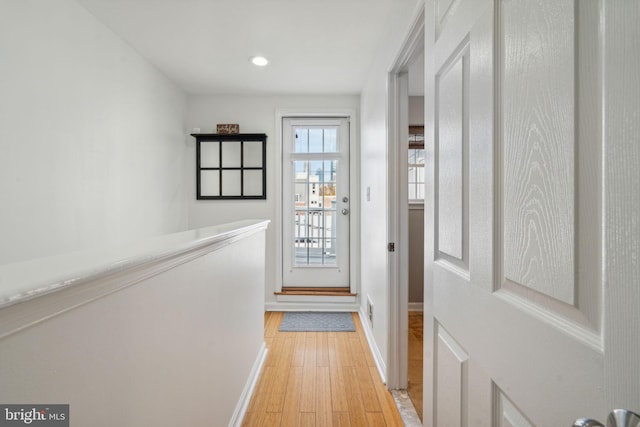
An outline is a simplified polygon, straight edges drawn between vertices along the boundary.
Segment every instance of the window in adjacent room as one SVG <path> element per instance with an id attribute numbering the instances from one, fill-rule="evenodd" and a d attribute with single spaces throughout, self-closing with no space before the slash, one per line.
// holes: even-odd
<path id="1" fill-rule="evenodd" d="M 424 165 L 425 161 L 424 142 L 424 126 L 409 126 L 408 181 L 408 195 L 409 203 L 424 203 Z"/>

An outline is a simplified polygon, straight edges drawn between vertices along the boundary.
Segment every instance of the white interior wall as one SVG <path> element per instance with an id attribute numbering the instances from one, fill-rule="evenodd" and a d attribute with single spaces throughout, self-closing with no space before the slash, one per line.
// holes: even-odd
<path id="1" fill-rule="evenodd" d="M 276 171 L 281 169 L 282 162 L 276 139 L 276 110 L 299 111 L 311 112 L 352 109 L 356 111 L 359 107 L 359 95 L 313 96 L 266 95 L 195 95 L 188 98 L 188 129 L 199 128 L 201 133 L 210 132 L 215 133 L 216 123 L 236 123 L 240 125 L 240 133 L 266 133 L 268 137 L 267 142 L 267 200 L 196 200 L 195 189 L 196 184 L 195 163 L 195 138 L 189 137 L 186 159 L 186 177 L 188 197 L 189 227 L 194 228 L 220 224 L 245 219 L 268 219 L 272 221 L 267 232 L 267 262 L 265 296 L 267 305 L 276 301 L 274 294 L 275 289 L 278 264 L 276 255 L 277 247 L 276 239 L 280 232 L 280 222 L 276 215 L 276 193 L 280 188 L 280 183 L 276 183 Z"/>
<path id="2" fill-rule="evenodd" d="M 412 205 L 409 212 L 409 303 L 423 303 L 424 299 L 424 207 L 420 205 Z M 424 96 L 409 96 L 409 125 L 424 125 Z M 421 75 L 424 81 L 424 70 Z M 420 61 L 425 60 L 422 55 Z"/>
<path id="3" fill-rule="evenodd" d="M 21 302 L 0 307 L 0 402 L 23 404 L 65 403 L 70 405 L 71 425 L 97 427 L 126 426 L 232 426 L 231 419 L 239 420 L 241 406 L 248 404 L 250 389 L 257 379 L 257 370 L 264 355 L 263 299 L 261 291 L 264 286 L 264 224 L 231 224 L 218 230 L 207 229 L 174 234 L 141 242 L 122 252 L 103 250 L 61 255 L 51 259 L 25 261 L 22 266 L 33 272 L 23 282 L 16 268 L 0 266 L 0 278 L 13 277 L 24 290 L 31 289 L 37 297 L 27 298 L 21 293 L 13 294 Z M 32 284 L 54 285 L 62 277 L 67 284 L 45 293 Z M 60 264 L 66 267 L 60 274 Z"/>
<path id="4" fill-rule="evenodd" d="M 414 125 L 419 126 L 424 125 L 424 96 L 409 96 L 409 125 Z M 424 73 L 421 75 L 424 76 Z"/>
<path id="5" fill-rule="evenodd" d="M 387 92 L 388 73 L 398 54 L 420 5 L 423 0 L 401 0 L 396 3 L 384 36 L 375 60 L 372 64 L 368 78 L 361 95 L 361 183 L 362 187 L 361 206 L 361 229 L 366 231 L 361 234 L 361 278 L 362 288 L 361 303 L 364 307 L 368 296 L 374 304 L 374 314 L 372 332 L 376 345 L 386 364 L 388 355 L 388 327 L 389 321 L 388 304 L 387 221 L 388 217 L 387 194 L 387 109 L 388 105 Z"/>
<path id="6" fill-rule="evenodd" d="M 425 89 L 425 56 L 423 51 L 415 55 L 412 62 L 408 65 L 409 97 L 424 97 Z M 424 119 L 420 119 L 419 123 L 422 123 Z M 409 124 L 413 124 L 411 120 Z"/>
<path id="7" fill-rule="evenodd" d="M 116 244 L 184 229 L 187 223 L 186 204 L 183 179 L 184 127 L 186 96 L 130 47 L 74 1 L 0 0 L 0 195 L 1 199 L 0 220 L 0 264 L 98 246 Z"/>
<path id="8" fill-rule="evenodd" d="M 408 241 L 409 245 L 409 303 L 424 303 L 424 210 L 423 206 L 415 207 L 412 206 L 409 210 L 409 237 Z"/>

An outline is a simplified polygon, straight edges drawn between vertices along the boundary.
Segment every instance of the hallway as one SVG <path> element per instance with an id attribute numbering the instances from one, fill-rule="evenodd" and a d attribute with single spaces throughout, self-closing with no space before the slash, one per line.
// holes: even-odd
<path id="1" fill-rule="evenodd" d="M 279 327 L 283 316 L 283 312 L 265 312 L 265 341 L 269 352 L 243 422 L 244 426 L 400 426 L 403 424 L 393 398 L 381 381 L 357 314 L 353 313 L 356 332 L 279 332 Z"/>

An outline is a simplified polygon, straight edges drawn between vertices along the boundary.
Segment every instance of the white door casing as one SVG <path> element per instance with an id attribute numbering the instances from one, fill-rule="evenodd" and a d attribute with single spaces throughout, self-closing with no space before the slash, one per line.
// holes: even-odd
<path id="1" fill-rule="evenodd" d="M 394 250 L 388 253 L 388 275 L 389 339 L 386 379 L 387 387 L 391 389 L 406 389 L 408 368 L 408 315 L 409 293 L 409 214 L 407 208 L 409 198 L 408 191 L 409 99 L 409 78 L 408 71 L 411 65 L 424 50 L 424 7 L 420 6 L 417 10 L 402 47 L 395 60 L 388 75 L 387 94 L 389 103 L 388 116 L 388 220 L 387 227 L 388 241 L 394 243 Z"/>
<path id="2" fill-rule="evenodd" d="M 639 119 L 640 115 L 640 57 L 637 2 L 585 0 L 427 0 L 425 13 L 426 89 L 426 131 L 433 131 L 434 148 L 427 147 L 425 171 L 433 171 L 427 178 L 425 204 L 425 284 L 424 425 L 429 426 L 567 426 L 580 417 L 603 419 L 614 406 L 640 410 L 640 322 L 637 315 L 640 302 L 639 278 L 640 224 L 638 220 L 640 177 Z"/>
<path id="3" fill-rule="evenodd" d="M 283 246 L 283 287 L 350 287 L 350 213 L 349 170 L 349 121 L 345 118 L 315 118 L 283 118 L 283 179 L 282 190 Z"/>

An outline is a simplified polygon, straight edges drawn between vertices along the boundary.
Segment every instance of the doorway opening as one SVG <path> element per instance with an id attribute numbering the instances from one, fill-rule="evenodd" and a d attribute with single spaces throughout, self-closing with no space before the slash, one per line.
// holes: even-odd
<path id="1" fill-rule="evenodd" d="M 280 186 L 278 193 L 277 210 L 279 233 L 278 245 L 279 277 L 275 293 L 278 301 L 297 307 L 307 307 L 320 304 L 324 307 L 352 306 L 356 300 L 357 272 L 354 245 L 358 238 L 358 228 L 351 223 L 351 218 L 358 215 L 359 209 L 357 185 L 359 181 L 353 162 L 357 155 L 353 122 L 355 118 L 355 112 L 350 110 L 337 110 L 329 113 L 277 111 L 278 150 L 282 158 L 282 167 L 277 176 Z"/>
<path id="2" fill-rule="evenodd" d="M 283 179 L 282 183 L 283 241 L 283 288 L 344 288 L 349 289 L 349 261 L 350 257 L 349 238 L 350 227 L 349 144 L 349 124 L 346 118 L 284 118 L 283 123 Z"/>
<path id="3" fill-rule="evenodd" d="M 388 112 L 389 124 L 388 152 L 389 202 L 388 227 L 389 241 L 395 243 L 395 252 L 389 252 L 389 344 L 388 388 L 408 390 L 410 398 L 420 417 L 422 406 L 422 316 L 424 281 L 423 237 L 424 233 L 424 145 L 424 124 L 424 13 L 423 9 L 417 16 L 389 74 Z"/>

